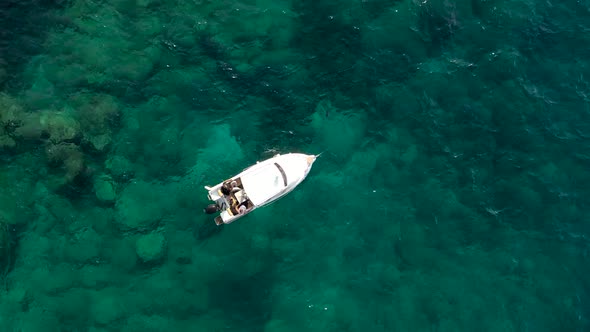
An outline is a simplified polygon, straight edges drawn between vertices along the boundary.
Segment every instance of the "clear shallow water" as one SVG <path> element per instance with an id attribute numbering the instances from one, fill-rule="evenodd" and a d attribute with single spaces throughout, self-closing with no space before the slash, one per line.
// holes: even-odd
<path id="1" fill-rule="evenodd" d="M 588 105 L 588 4 L 580 1 L 555 4 L 519 1 L 395 2 L 262 1 L 220 2 L 178 1 L 61 1 L 57 6 L 35 1 L 3 4 L 0 13 L 0 109 L 2 158 L 0 204 L 3 286 L 0 298 L 0 319 L 6 331 L 145 331 L 180 330 L 301 331 L 395 331 L 583 331 L 589 328 L 587 265 L 588 255 L 589 110 Z M 207 202 L 203 185 L 214 184 L 275 152 L 323 153 L 305 182 L 287 197 L 228 227 L 217 228 L 202 209 Z"/>

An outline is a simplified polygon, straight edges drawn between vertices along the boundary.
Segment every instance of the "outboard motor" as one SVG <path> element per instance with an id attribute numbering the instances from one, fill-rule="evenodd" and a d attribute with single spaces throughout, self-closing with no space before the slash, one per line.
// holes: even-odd
<path id="1" fill-rule="evenodd" d="M 209 204 L 204 210 L 204 212 L 208 214 L 212 214 L 218 211 L 219 211 L 218 206 L 215 204 Z"/>

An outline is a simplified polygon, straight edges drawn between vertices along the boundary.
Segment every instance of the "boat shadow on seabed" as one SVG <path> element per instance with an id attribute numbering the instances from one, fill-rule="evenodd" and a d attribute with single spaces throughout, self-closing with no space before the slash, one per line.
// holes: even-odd
<path id="1" fill-rule="evenodd" d="M 205 221 L 200 222 L 198 226 L 194 231 L 194 235 L 197 240 L 201 241 L 206 240 L 218 234 L 223 230 L 223 226 L 219 226 L 214 223 L 212 223 L 208 220 L 203 220 Z"/>

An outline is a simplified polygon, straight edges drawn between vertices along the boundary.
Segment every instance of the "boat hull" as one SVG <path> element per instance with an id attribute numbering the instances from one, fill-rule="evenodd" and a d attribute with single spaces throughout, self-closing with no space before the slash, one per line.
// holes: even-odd
<path id="1" fill-rule="evenodd" d="M 221 213 L 215 219 L 216 225 L 228 224 L 244 216 L 261 207 L 268 205 L 283 197 L 295 189 L 307 176 L 317 156 L 298 153 L 278 154 L 264 161 L 260 161 L 244 170 L 240 173 L 213 186 L 204 186 L 208 193 L 208 199 L 214 202 L 205 210 L 210 212 L 215 210 Z"/>

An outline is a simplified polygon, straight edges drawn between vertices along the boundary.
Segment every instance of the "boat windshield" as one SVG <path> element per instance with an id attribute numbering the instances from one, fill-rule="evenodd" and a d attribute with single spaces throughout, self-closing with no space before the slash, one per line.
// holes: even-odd
<path id="1" fill-rule="evenodd" d="M 288 184 L 286 174 L 282 167 L 277 163 L 275 161 L 274 165 L 277 167 L 281 174 L 283 179 L 284 185 L 285 187 Z"/>

